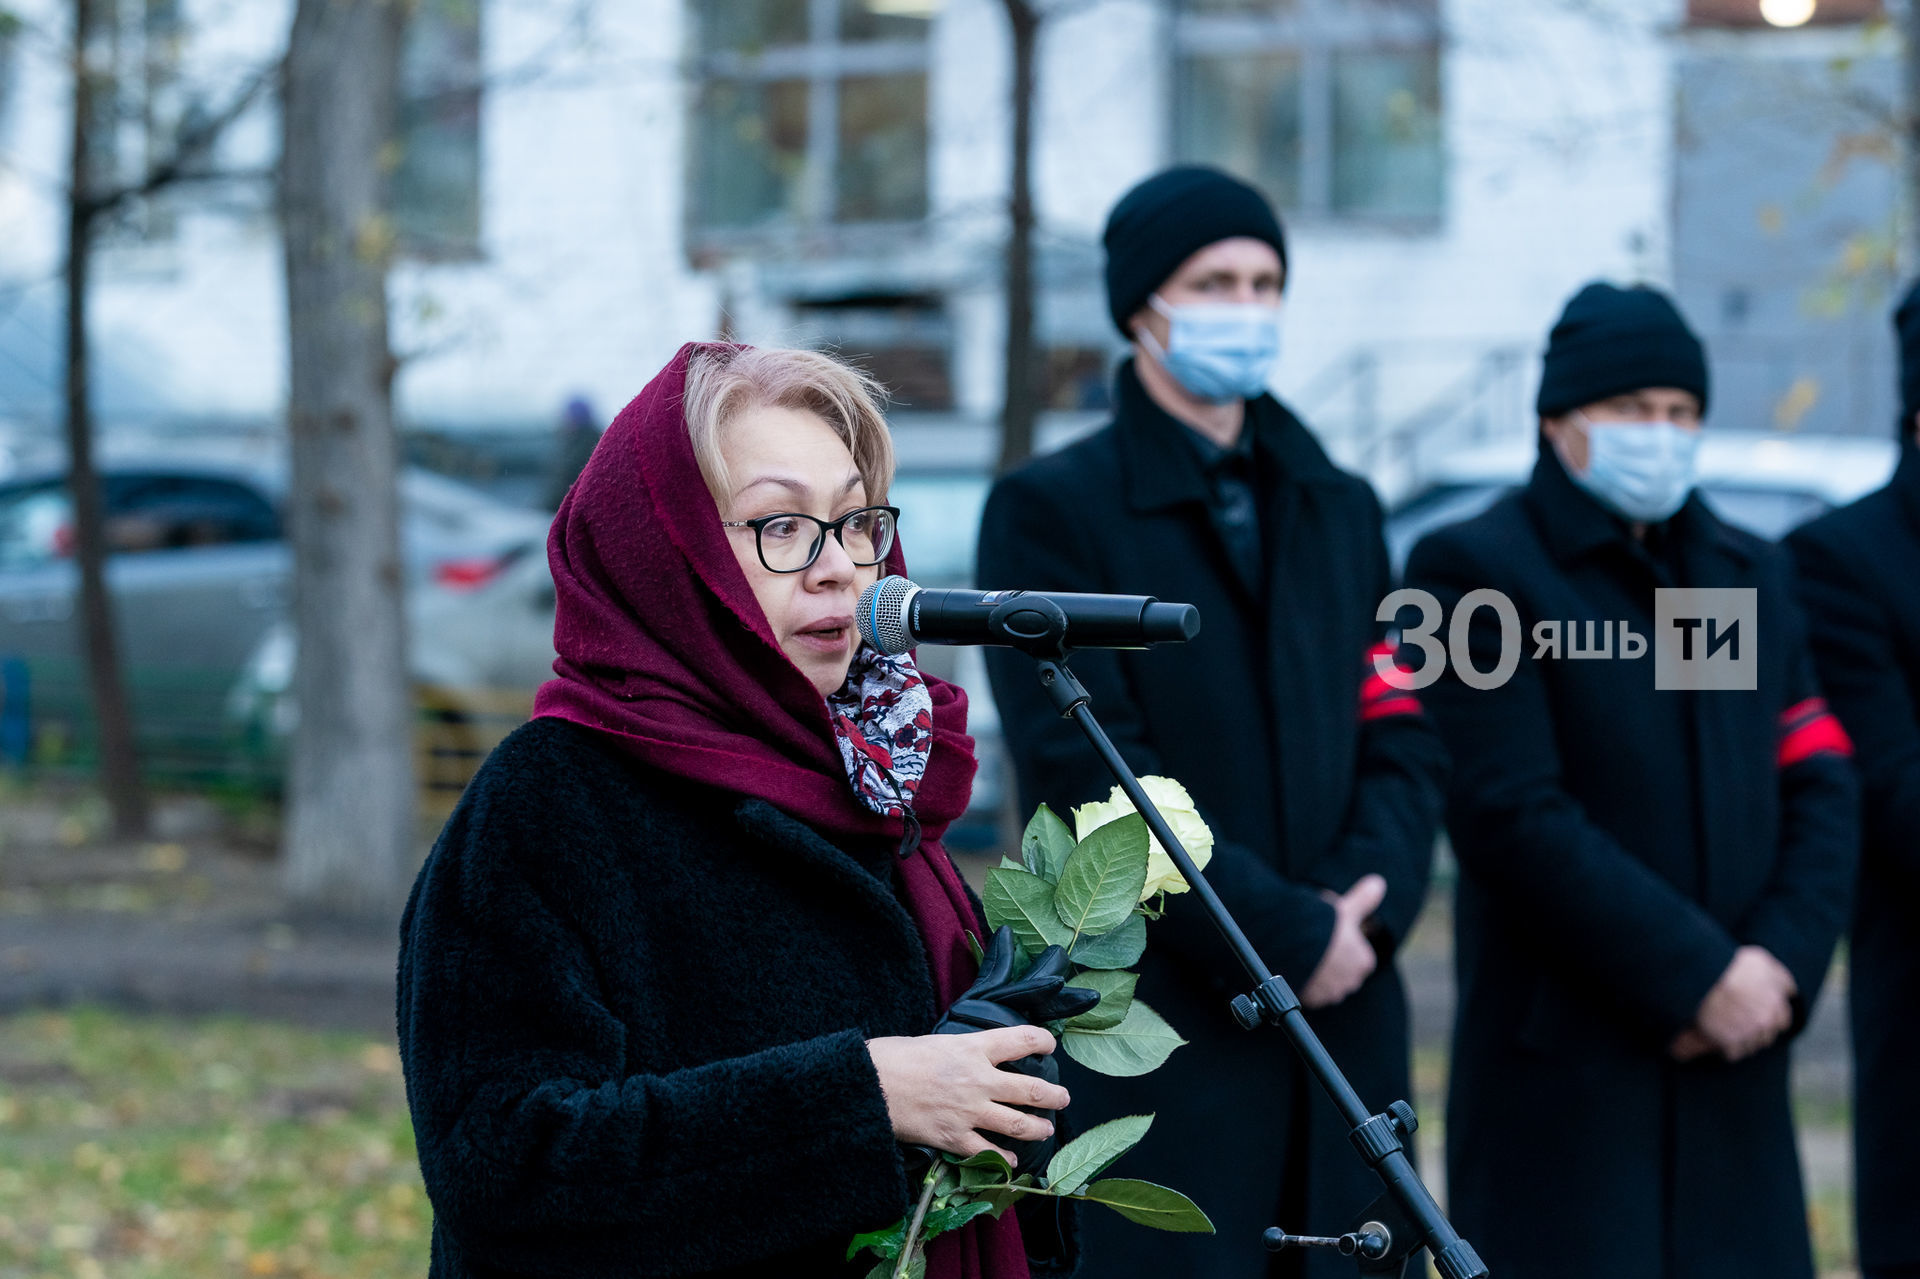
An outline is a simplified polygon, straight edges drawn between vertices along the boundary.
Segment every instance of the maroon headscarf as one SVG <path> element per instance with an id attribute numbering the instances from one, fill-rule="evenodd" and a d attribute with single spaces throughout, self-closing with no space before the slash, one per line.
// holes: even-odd
<path id="1" fill-rule="evenodd" d="M 669 775 L 764 799 L 830 838 L 905 837 L 905 820 L 873 813 L 855 798 L 824 698 L 782 651 L 735 557 L 694 454 L 682 404 L 690 358 L 702 350 L 720 353 L 732 348 L 688 344 L 612 422 L 555 517 L 547 549 L 557 596 L 554 678 L 538 690 L 534 715 L 564 719 L 596 730 L 647 766 Z M 928 677 L 934 704 L 934 746 L 913 803 L 923 842 L 898 863 L 904 899 L 925 940 L 936 997 L 944 1009 L 964 991 L 977 971 L 964 935 L 985 932 L 939 839 L 966 807 L 976 766 L 962 688 Z M 1016 1220 L 1010 1212 L 935 1240 L 928 1253 L 928 1279 L 1026 1279 L 1028 1270 Z M 897 543 L 886 567 L 904 576 L 904 559 Z"/>

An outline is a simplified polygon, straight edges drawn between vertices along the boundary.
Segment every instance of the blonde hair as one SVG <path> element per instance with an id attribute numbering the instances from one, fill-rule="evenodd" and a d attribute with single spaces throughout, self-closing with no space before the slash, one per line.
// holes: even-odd
<path id="1" fill-rule="evenodd" d="M 868 374 L 829 355 L 808 349 L 744 347 L 698 351 L 690 360 L 682 408 L 700 471 L 717 502 L 724 506 L 730 490 L 720 441 L 725 427 L 741 413 L 756 407 L 774 407 L 811 412 L 827 422 L 850 451 L 870 503 L 884 503 L 896 466 L 890 434 L 881 406 L 886 398 L 885 389 Z"/>

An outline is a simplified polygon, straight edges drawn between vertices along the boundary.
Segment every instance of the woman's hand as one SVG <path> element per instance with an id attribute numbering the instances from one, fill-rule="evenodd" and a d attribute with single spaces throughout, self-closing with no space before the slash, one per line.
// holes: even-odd
<path id="1" fill-rule="evenodd" d="M 1017 1161 L 1009 1151 L 988 1141 L 976 1129 L 1029 1141 L 1048 1137 L 1054 1129 L 1049 1121 L 1012 1108 L 1018 1104 L 1057 1111 L 1070 1103 L 1066 1088 L 999 1068 L 1000 1064 L 1031 1055 L 1053 1053 L 1056 1043 L 1052 1035 L 1040 1027 L 1022 1026 L 964 1034 L 877 1038 L 866 1042 L 883 1090 L 895 1136 L 903 1143 L 929 1146 L 965 1157 L 992 1148 L 1012 1165 Z"/>

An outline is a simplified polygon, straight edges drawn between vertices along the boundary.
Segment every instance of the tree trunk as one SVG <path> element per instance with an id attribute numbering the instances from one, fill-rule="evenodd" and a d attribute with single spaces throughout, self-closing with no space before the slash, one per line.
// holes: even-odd
<path id="1" fill-rule="evenodd" d="M 997 469 L 1002 473 L 1022 463 L 1033 451 L 1038 405 L 1038 364 L 1034 340 L 1035 285 L 1033 267 L 1034 206 L 1032 188 L 1032 119 L 1035 106 L 1036 49 L 1042 17 L 1030 0 L 1005 0 L 1012 36 L 1012 147 L 1005 277 L 1005 371 L 1001 446 Z"/>
<path id="2" fill-rule="evenodd" d="M 139 770 L 127 691 L 120 662 L 114 612 L 105 577 L 106 554 L 102 492 L 93 460 L 87 313 L 90 250 L 97 212 L 91 129 L 102 117 L 96 106 L 112 86 L 109 77 L 93 64 L 101 34 L 98 0 L 75 0 L 72 58 L 73 89 L 65 292 L 65 421 L 82 626 L 89 685 L 97 731 L 100 777 L 116 835 L 122 838 L 143 838 L 148 828 L 148 805 Z"/>
<path id="3" fill-rule="evenodd" d="M 392 360 L 387 334 L 386 274 L 393 237 L 385 156 L 395 134 L 402 0 L 299 0 L 285 68 L 281 193 L 289 313 L 291 478 L 289 512 L 294 555 L 294 611 L 298 656 L 294 687 L 298 716 L 290 763 L 284 875 L 289 896 L 304 911 L 367 918 L 393 917 L 412 861 L 414 831 L 411 693 L 407 670 L 397 488 L 398 450 L 391 409 Z"/>

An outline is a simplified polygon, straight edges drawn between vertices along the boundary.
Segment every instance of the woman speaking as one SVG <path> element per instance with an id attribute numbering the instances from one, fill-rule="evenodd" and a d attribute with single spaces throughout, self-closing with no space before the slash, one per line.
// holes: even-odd
<path id="1" fill-rule="evenodd" d="M 1065 1090 L 998 1066 L 1054 1047 L 1049 1033 L 1028 1025 L 963 1034 L 928 1033 L 976 972 L 965 937 L 986 931 L 937 839 L 965 807 L 975 767 L 962 692 L 862 646 L 853 620 L 857 597 L 885 568 L 903 572 L 888 495 L 893 452 L 871 381 L 827 356 L 806 351 L 686 346 L 612 424 L 555 518 L 548 549 L 557 595 L 555 678 L 539 691 L 534 719 L 500 744 L 472 781 L 418 878 L 402 925 L 398 1028 L 424 1180 L 435 1210 L 431 1273 L 438 1279 L 528 1276 L 844 1275 L 867 1268 L 844 1259 L 850 1238 L 899 1220 L 911 1200 L 903 1143 L 967 1154 L 1048 1136 L 1049 1120 L 1014 1107 L 1063 1108 Z M 1030 1273 L 1018 1220 L 1009 1212 L 932 1241 L 928 1279 L 1006 1279 Z"/>

